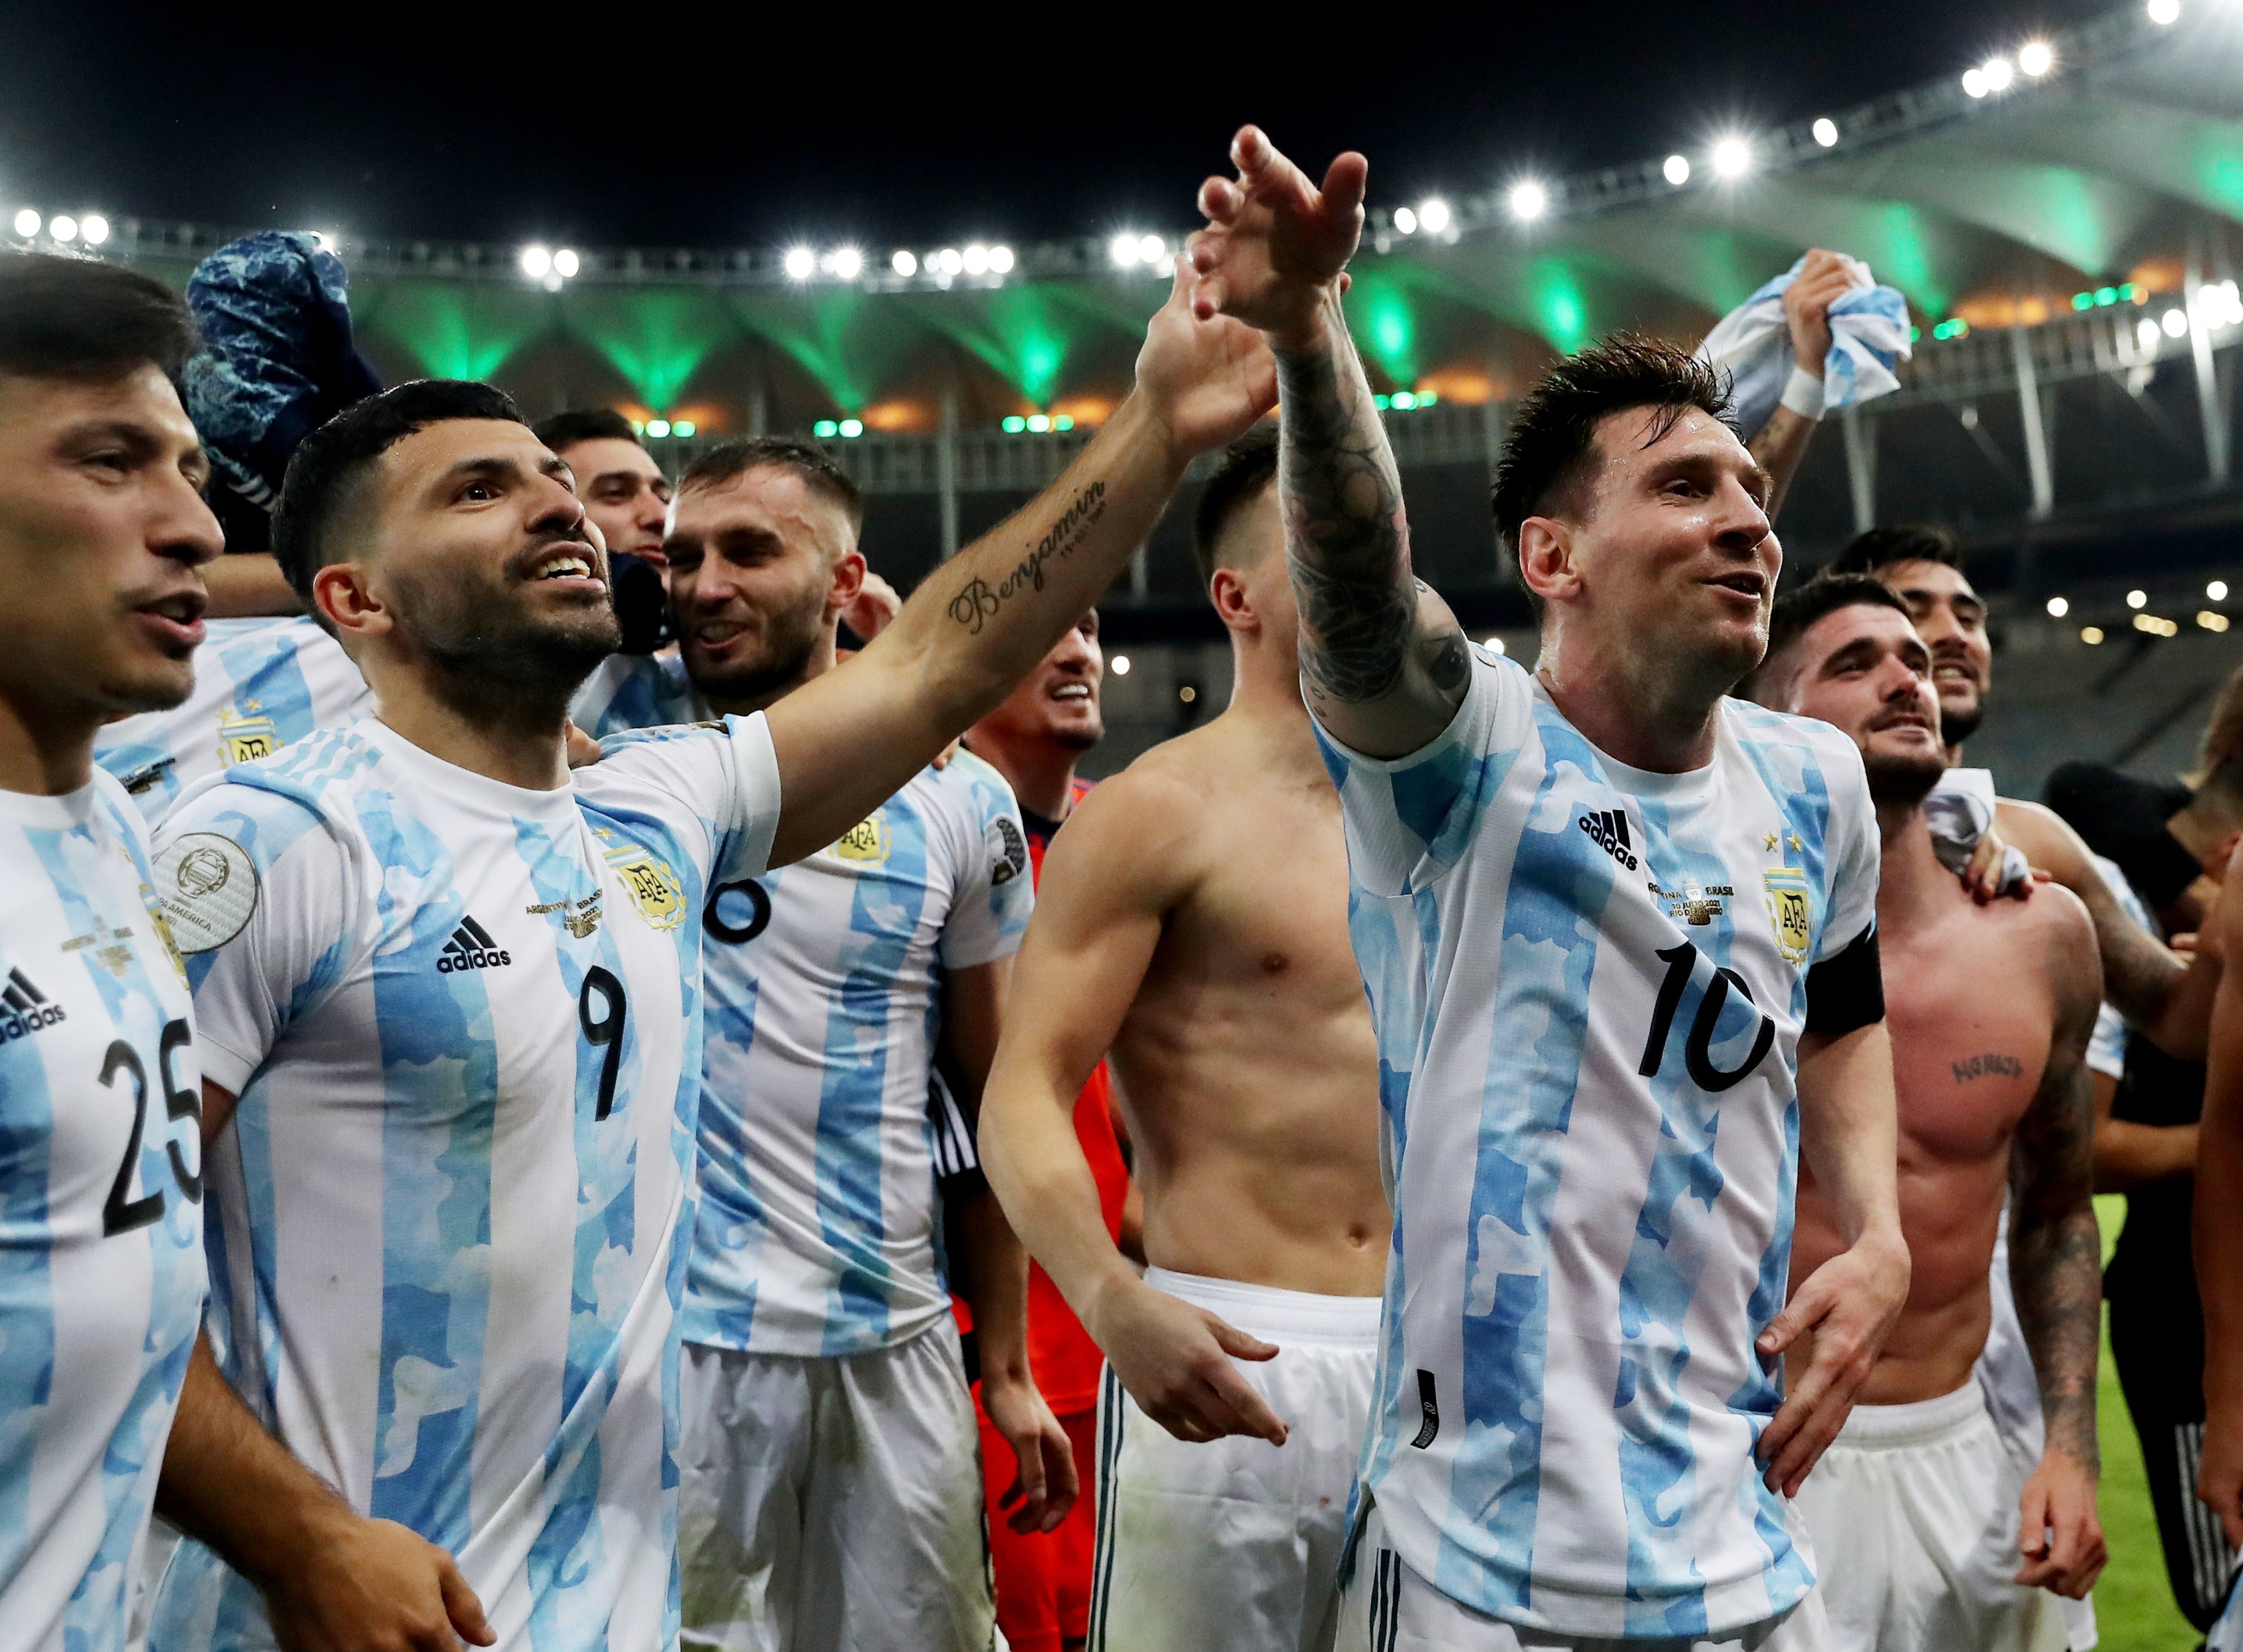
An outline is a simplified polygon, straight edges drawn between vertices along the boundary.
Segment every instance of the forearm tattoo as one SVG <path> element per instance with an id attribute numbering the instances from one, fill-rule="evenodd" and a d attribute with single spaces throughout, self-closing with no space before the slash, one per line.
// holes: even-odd
<path id="1" fill-rule="evenodd" d="M 2099 1465 L 2096 1436 L 2096 1373 L 2100 1325 L 2100 1240 L 2091 1203 L 2093 1118 L 2091 1075 L 2076 1050 L 2053 1050 L 2040 1091 L 2012 1143 L 2011 1277 L 2021 1325 L 2038 1373 L 2048 1440 L 2093 1469 Z"/>
<path id="2" fill-rule="evenodd" d="M 1027 555 L 994 585 L 978 574 L 971 577 L 946 606 L 946 616 L 977 637 L 1000 610 L 1022 590 L 1043 590 L 1046 565 L 1068 556 L 1079 547 L 1090 527 L 1105 513 L 1106 482 L 1100 480 L 1090 482 Z"/>
<path id="3" fill-rule="evenodd" d="M 1313 695 L 1337 702 L 1361 705 L 1391 693 L 1403 676 L 1417 628 L 1417 585 L 1411 578 L 1398 474 L 1345 328 L 1335 323 L 1328 347 L 1314 353 L 1277 354 L 1281 402 L 1280 491 L 1290 572 L 1303 625 L 1301 663 Z M 1444 638 L 1428 668 L 1449 667 L 1452 678 L 1468 665 L 1460 638 Z"/>

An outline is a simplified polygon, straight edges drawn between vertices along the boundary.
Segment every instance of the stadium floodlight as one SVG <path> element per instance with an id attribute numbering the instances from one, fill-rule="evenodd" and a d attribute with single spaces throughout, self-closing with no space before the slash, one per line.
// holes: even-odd
<path id="1" fill-rule="evenodd" d="M 916 274 L 919 268 L 919 260 L 915 254 L 907 250 L 898 249 L 892 256 L 891 266 L 895 274 L 900 277 L 908 278 Z"/>
<path id="2" fill-rule="evenodd" d="M 821 440 L 829 440 L 839 435 L 839 422 L 829 418 L 815 421 L 812 428 L 814 436 Z"/>
<path id="3" fill-rule="evenodd" d="M 88 213 L 81 221 L 80 233 L 85 242 L 91 246 L 98 246 L 105 242 L 111 233 L 111 227 L 105 218 L 98 213 Z"/>
<path id="4" fill-rule="evenodd" d="M 856 439 L 863 435 L 865 428 L 861 421 L 853 417 L 839 421 L 838 424 L 838 433 L 844 439 Z"/>
<path id="5" fill-rule="evenodd" d="M 2216 633 L 2223 633 L 2229 630 L 2231 622 L 2228 617 L 2213 610 L 2199 610 L 2195 617 L 2197 624 L 2203 629 Z"/>
<path id="6" fill-rule="evenodd" d="M 2140 610 L 2146 607 L 2147 596 L 2145 591 L 2140 589 L 2128 590 L 2125 599 L 2126 604 L 2131 610 Z"/>
<path id="7" fill-rule="evenodd" d="M 49 233 L 53 239 L 58 243 L 68 243 L 77 239 L 78 233 L 78 225 L 74 219 L 66 215 L 57 215 L 50 221 Z"/>
<path id="8" fill-rule="evenodd" d="M 957 248 L 943 248 L 929 261 L 941 275 L 955 277 L 964 267 L 962 256 Z"/>
<path id="9" fill-rule="evenodd" d="M 1668 185 L 1679 187 L 1687 183 L 1692 174 L 1691 164 L 1686 156 L 1677 153 L 1669 155 L 1663 163 L 1662 174 Z"/>
<path id="10" fill-rule="evenodd" d="M 2046 611 L 2051 617 L 2062 618 L 2069 612 L 2069 603 L 2066 598 L 2059 595 L 2050 597 L 2045 603 Z"/>
<path id="11" fill-rule="evenodd" d="M 542 280 L 550 273 L 553 264 L 551 251 L 542 245 L 532 244 L 522 251 L 519 260 L 522 273 L 533 280 Z"/>
<path id="12" fill-rule="evenodd" d="M 2184 311 L 2177 307 L 2166 310 L 2162 319 L 2163 330 L 2168 336 L 2177 339 L 2181 337 L 2188 331 L 2188 318 Z M 58 225 L 67 220 L 57 219 Z"/>
<path id="13" fill-rule="evenodd" d="M 1826 116 L 1815 119 L 1812 125 L 1811 133 L 1817 145 L 1824 148 L 1835 147 L 1839 139 L 1839 131 L 1834 120 Z"/>
<path id="14" fill-rule="evenodd" d="M 1751 169 L 1754 158 L 1752 145 L 1747 138 L 1739 135 L 1730 135 L 1718 139 L 1711 149 L 1710 160 L 1716 175 L 1727 180 L 1741 177 Z"/>
<path id="15" fill-rule="evenodd" d="M 1039 413 L 1028 415 L 1026 423 L 1028 432 L 1041 434 L 1048 432 L 1051 427 L 1051 421 L 1047 415 Z"/>
<path id="16" fill-rule="evenodd" d="M 2099 627 L 2091 625 L 2081 628 L 2080 641 L 2089 645 L 2100 644 L 2105 639 L 2105 634 Z"/>
<path id="17" fill-rule="evenodd" d="M 2138 323 L 2138 337 L 2140 346 L 2145 349 L 2152 349 L 2156 347 L 2159 335 L 2159 324 L 2153 320 L 2145 317 Z"/>
<path id="18" fill-rule="evenodd" d="M 13 220 L 13 228 L 18 236 L 27 239 L 37 236 L 42 227 L 43 220 L 38 212 L 27 207 L 18 211 Z"/>
<path id="19" fill-rule="evenodd" d="M 845 246 L 835 250 L 832 255 L 833 273 L 838 279 L 846 281 L 855 280 L 862 273 L 864 266 L 864 256 L 861 249 L 852 246 Z"/>
<path id="20" fill-rule="evenodd" d="M 1405 236 L 1413 234 L 1418 231 L 1418 222 L 1416 212 L 1411 207 L 1404 206 L 1394 209 L 1391 220 L 1394 228 L 1398 233 Z"/>
<path id="21" fill-rule="evenodd" d="M 1005 416 L 1000 422 L 1000 427 L 1006 434 L 1020 434 L 1026 429 L 1026 419 L 1021 415 L 1013 415 Z"/>
<path id="22" fill-rule="evenodd" d="M 1009 273 L 1015 266 L 1016 258 L 1014 250 L 1007 246 L 1000 244 L 989 248 L 988 262 L 991 272 L 1000 275 Z"/>
<path id="23" fill-rule="evenodd" d="M 2206 588 L 2206 596 L 2210 601 L 2218 602 L 2226 600 L 2228 594 L 2228 587 L 2223 580 L 2215 579 L 2208 583 Z"/>
<path id="24" fill-rule="evenodd" d="M 962 255 L 962 266 L 966 273 L 977 276 L 987 273 L 990 266 L 989 250 L 985 246 L 976 243 L 968 245 Z"/>
<path id="25" fill-rule="evenodd" d="M 1123 654 L 1116 654 L 1111 657 L 1108 664 L 1109 671 L 1115 676 L 1126 677 L 1129 674 L 1133 663 L 1129 656 Z"/>
<path id="26" fill-rule="evenodd" d="M 1512 216 L 1519 222 L 1529 223 L 1538 220 L 1546 215 L 1550 206 L 1547 189 L 1539 181 L 1526 179 L 1513 185 L 1507 194 L 1507 205 Z"/>
<path id="27" fill-rule="evenodd" d="M 1962 88 L 1972 99 L 1981 99 L 1987 96 L 1990 89 L 1987 84 L 1983 70 L 1975 66 L 1965 71 L 1961 78 Z"/>
<path id="28" fill-rule="evenodd" d="M 1988 91 L 1998 94 L 2009 89 L 2015 78 L 2015 67 L 2005 57 L 1997 56 L 1990 58 L 1983 65 L 1981 72 Z"/>
<path id="29" fill-rule="evenodd" d="M 1496 634 L 1491 634 L 1483 639 L 1482 645 L 1492 652 L 1501 655 L 1506 652 L 1506 646 L 1502 637 Z"/>
<path id="30" fill-rule="evenodd" d="M 1118 267 L 1128 268 L 1134 266 L 1140 260 L 1139 239 L 1135 234 L 1125 232 L 1115 235 L 1109 244 L 1109 255 L 1113 263 Z"/>
<path id="31" fill-rule="evenodd" d="M 1419 204 L 1417 213 L 1421 227 L 1430 234 L 1438 235 L 1446 231 L 1452 221 L 1451 209 L 1445 201 L 1438 198 L 1431 198 Z"/>
<path id="32" fill-rule="evenodd" d="M 1140 238 L 1138 250 L 1141 260 L 1148 266 L 1158 266 L 1169 254 L 1164 239 L 1159 235 L 1148 233 Z"/>
<path id="33" fill-rule="evenodd" d="M 2177 21 L 2180 14 L 2179 0 L 2149 0 L 2146 8 L 2147 16 L 2153 24 L 2162 26 L 2169 25 Z"/>
<path id="34" fill-rule="evenodd" d="M 2054 63 L 2054 51 L 2047 42 L 2037 39 L 2026 42 L 2018 51 L 2017 61 L 2018 70 L 2029 78 L 2038 78 L 2048 73 Z"/>
<path id="35" fill-rule="evenodd" d="M 573 249 L 563 247 L 555 253 L 553 260 L 553 272 L 564 280 L 576 278 L 581 266 L 579 256 Z"/>
<path id="36" fill-rule="evenodd" d="M 686 420 L 674 421 L 671 426 L 672 434 L 677 437 L 689 439 L 696 435 L 697 427 L 693 421 Z"/>
<path id="37" fill-rule="evenodd" d="M 817 260 L 814 250 L 805 246 L 797 246 L 787 249 L 784 255 L 783 266 L 785 274 L 791 280 L 801 282 L 809 280 L 816 270 Z"/>
<path id="38" fill-rule="evenodd" d="M 660 419 L 648 421 L 645 428 L 645 435 L 651 439 L 664 439 L 670 435 L 672 428 L 669 421 Z"/>

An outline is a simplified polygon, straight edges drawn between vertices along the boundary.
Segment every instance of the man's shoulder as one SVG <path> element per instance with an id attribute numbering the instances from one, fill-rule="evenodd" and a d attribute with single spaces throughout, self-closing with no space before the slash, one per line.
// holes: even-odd
<path id="1" fill-rule="evenodd" d="M 250 820 L 300 816 L 328 823 L 351 819 L 381 760 L 378 748 L 355 728 L 348 725 L 319 730 L 270 756 L 234 765 L 189 788 L 157 833 L 164 840 L 219 818 Z"/>

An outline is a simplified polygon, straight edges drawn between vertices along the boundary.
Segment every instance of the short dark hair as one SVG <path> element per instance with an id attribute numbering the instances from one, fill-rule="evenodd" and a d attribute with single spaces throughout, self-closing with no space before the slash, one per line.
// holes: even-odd
<path id="1" fill-rule="evenodd" d="M 454 380 L 424 380 L 408 382 L 360 401 L 320 426 L 302 441 L 290 460 L 273 521 L 272 548 L 284 574 L 306 607 L 317 611 L 312 598 L 312 581 L 329 559 L 327 550 L 340 517 L 358 505 L 364 483 L 380 457 L 400 442 L 433 424 L 455 421 L 526 421 L 509 395 L 486 382 Z"/>
<path id="2" fill-rule="evenodd" d="M 697 457 L 682 474 L 677 483 L 678 493 L 722 486 L 756 469 L 776 468 L 797 475 L 811 490 L 842 508 L 854 529 L 861 529 L 864 515 L 862 496 L 855 483 L 824 448 L 813 443 L 785 435 L 763 435 L 723 442 Z"/>
<path id="3" fill-rule="evenodd" d="M 1195 509 L 1190 545 L 1204 590 L 1219 564 L 1218 546 L 1233 517 L 1276 478 L 1280 438 L 1275 425 L 1259 424 L 1228 447 L 1216 471 L 1204 484 Z"/>
<path id="4" fill-rule="evenodd" d="M 1880 606 L 1894 610 L 1914 623 L 1905 603 L 1885 584 L 1870 576 L 1856 573 L 1823 573 L 1779 596 L 1771 613 L 1768 642 L 1761 669 L 1765 669 L 1822 618 L 1846 608 L 1859 605 Z"/>
<path id="5" fill-rule="evenodd" d="M 1659 409 L 1662 415 L 1651 440 L 1662 438 L 1683 413 L 1694 408 L 1725 422 L 1733 421 L 1731 397 L 1722 377 L 1713 367 L 1674 346 L 1636 334 L 1621 333 L 1557 364 L 1519 402 L 1497 467 L 1491 504 L 1505 549 L 1516 556 L 1521 524 L 1528 518 L 1562 507 L 1594 473 L 1598 459 L 1594 441 L 1599 424 L 1613 414 L 1640 408 Z"/>
<path id="6" fill-rule="evenodd" d="M 1963 560 L 1961 543 L 1952 532 L 1937 525 L 1919 523 L 1875 527 L 1857 535 L 1845 545 L 1823 570 L 1829 574 L 1874 575 L 1894 565 L 1911 562 L 1930 562 L 1961 570 Z"/>
<path id="7" fill-rule="evenodd" d="M 533 434 L 546 448 L 557 454 L 577 443 L 595 440 L 623 440 L 644 448 L 638 432 L 623 415 L 610 408 L 571 409 L 550 415 L 532 426 Z"/>
<path id="8" fill-rule="evenodd" d="M 88 381 L 111 381 L 147 364 L 175 378 L 197 344 L 193 323 L 182 300 L 162 283 L 143 273 L 91 259 L 58 254 L 0 252 L 0 373 L 28 377 Z"/>

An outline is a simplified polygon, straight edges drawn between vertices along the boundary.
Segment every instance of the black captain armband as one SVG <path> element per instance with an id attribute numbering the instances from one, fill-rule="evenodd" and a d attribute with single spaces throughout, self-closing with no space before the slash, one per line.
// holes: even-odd
<path id="1" fill-rule="evenodd" d="M 1811 966 L 1807 975 L 1807 1001 L 1803 1032 L 1836 1037 L 1883 1020 L 1885 1008 L 1876 928 L 1873 921 L 1856 939 L 1829 957 Z"/>

